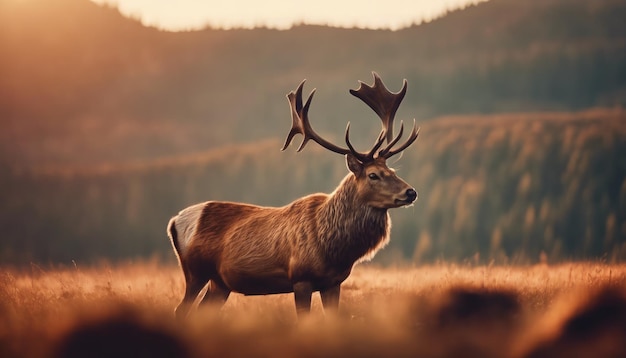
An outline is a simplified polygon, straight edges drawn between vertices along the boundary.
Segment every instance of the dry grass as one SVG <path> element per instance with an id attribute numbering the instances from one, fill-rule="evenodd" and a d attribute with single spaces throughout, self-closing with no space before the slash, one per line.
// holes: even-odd
<path id="1" fill-rule="evenodd" d="M 520 357 L 589 356 L 626 356 L 626 266 L 580 263 L 558 265 L 474 267 L 443 264 L 413 268 L 379 268 L 359 265 L 343 286 L 340 317 L 324 317 L 319 297 L 315 294 L 311 318 L 297 322 L 291 295 L 245 297 L 234 293 L 221 311 L 210 308 L 201 309 L 185 323 L 174 322 L 172 311 L 182 296 L 183 286 L 182 275 L 177 267 L 148 262 L 147 263 L 83 268 L 76 267 L 45 270 L 33 265 L 30 270 L 2 269 L 0 275 L 0 357 L 153 356 L 205 357 L 210 356 L 326 357 L 331 356 Z"/>

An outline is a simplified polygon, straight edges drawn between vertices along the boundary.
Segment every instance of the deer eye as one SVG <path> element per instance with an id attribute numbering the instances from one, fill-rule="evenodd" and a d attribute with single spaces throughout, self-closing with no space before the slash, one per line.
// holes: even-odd
<path id="1" fill-rule="evenodd" d="M 380 179 L 379 176 L 374 173 L 371 173 L 367 176 L 372 180 L 378 180 Z"/>

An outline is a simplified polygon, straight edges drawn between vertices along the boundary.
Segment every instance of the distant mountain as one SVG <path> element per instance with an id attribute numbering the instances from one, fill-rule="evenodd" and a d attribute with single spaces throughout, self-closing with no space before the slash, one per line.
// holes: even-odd
<path id="1" fill-rule="evenodd" d="M 319 88 L 310 112 L 316 128 L 339 139 L 348 119 L 353 121 L 353 135 L 368 144 L 379 125 L 366 107 L 347 93 L 360 80 L 371 82 L 370 70 L 378 71 L 392 91 L 399 88 L 403 77 L 409 79 L 409 91 L 398 117 L 423 121 L 439 115 L 452 114 L 563 110 L 626 104 L 626 1 L 609 0 L 584 1 L 580 0 L 494 0 L 451 13 L 434 21 L 395 32 L 308 26 L 298 26 L 286 31 L 264 29 L 246 30 L 214 30 L 174 33 L 143 27 L 138 21 L 123 17 L 116 9 L 100 6 L 85 0 L 50 0 L 0 1 L 0 113 L 0 161 L 22 166 L 48 164 L 87 165 L 105 162 L 118 163 L 194 152 L 230 144 L 284 136 L 289 124 L 289 113 L 284 95 L 306 77 L 309 81 L 306 89 Z"/>

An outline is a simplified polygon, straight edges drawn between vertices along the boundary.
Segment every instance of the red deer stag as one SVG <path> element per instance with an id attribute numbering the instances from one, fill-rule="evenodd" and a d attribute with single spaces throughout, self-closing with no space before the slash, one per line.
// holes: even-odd
<path id="1" fill-rule="evenodd" d="M 311 194 L 280 208 L 264 207 L 239 203 L 210 201 L 188 207 L 170 220 L 167 230 L 185 277 L 186 287 L 184 298 L 176 309 L 177 318 L 185 317 L 200 291 L 208 284 L 207 292 L 201 303 L 214 302 L 222 305 L 232 291 L 248 295 L 262 295 L 294 292 L 297 315 L 310 312 L 311 294 L 319 290 L 324 308 L 335 312 L 338 308 L 341 284 L 348 277 L 356 261 L 369 259 L 389 241 L 390 223 L 388 209 L 413 204 L 418 193 L 386 165 L 386 159 L 403 151 L 417 139 L 419 131 L 415 126 L 407 140 L 394 149 L 402 135 L 403 125 L 395 138 L 392 131 L 394 116 L 406 92 L 408 82 L 404 80 L 402 90 L 394 94 L 386 88 L 378 75 L 374 72 L 374 86 L 369 86 L 360 81 L 359 89 L 349 91 L 363 101 L 378 114 L 383 123 L 383 127 L 373 147 L 366 153 L 356 151 L 349 139 L 349 123 L 345 133 L 346 149 L 324 139 L 313 130 L 308 119 L 308 111 L 315 89 L 311 93 L 303 107 L 302 98 L 303 81 L 295 91 L 287 95 L 291 108 L 292 126 L 282 150 L 287 148 L 296 134 L 304 135 L 298 152 L 311 140 L 333 152 L 345 155 L 349 173 L 331 194 Z"/>

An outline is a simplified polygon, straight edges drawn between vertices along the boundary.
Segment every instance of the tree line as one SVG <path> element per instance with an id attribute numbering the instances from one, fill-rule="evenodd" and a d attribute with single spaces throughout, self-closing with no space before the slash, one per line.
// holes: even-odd
<path id="1" fill-rule="evenodd" d="M 419 140 L 397 163 L 389 163 L 419 191 L 419 199 L 413 207 L 392 210 L 392 241 L 376 258 L 380 263 L 478 259 L 487 262 L 508 263 L 523 259 L 532 262 L 542 257 L 555 261 L 570 259 L 594 259 L 623 260 L 626 256 L 626 151 L 626 111 L 615 110 L 445 117 L 423 124 Z M 302 153 L 278 151 L 282 142 L 277 139 L 224 148 L 192 156 L 170 158 L 123 166 L 94 167 L 88 170 L 61 169 L 18 171 L 3 165 L 1 176 L 0 227 L 5 237 L 0 243 L 1 263 L 93 261 L 101 258 L 116 259 L 156 256 L 174 259 L 164 228 L 169 218 L 188 205 L 205 200 L 230 200 L 277 207 L 312 192 L 331 192 L 347 172 L 343 158 L 310 144 Z"/>

